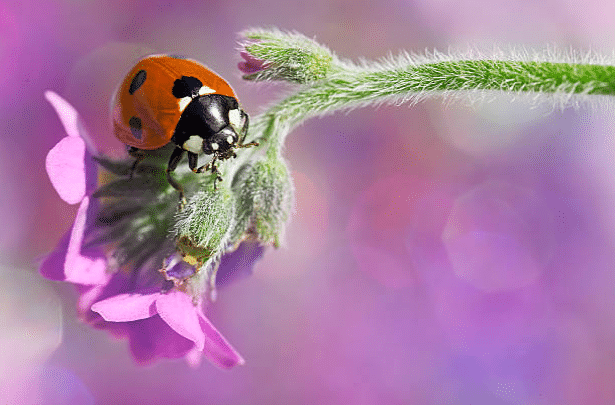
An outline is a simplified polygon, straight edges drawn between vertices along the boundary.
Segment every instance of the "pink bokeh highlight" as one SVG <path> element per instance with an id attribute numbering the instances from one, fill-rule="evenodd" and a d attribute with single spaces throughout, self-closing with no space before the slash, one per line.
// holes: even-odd
<path id="1" fill-rule="evenodd" d="M 503 291 L 527 286 L 535 283 L 552 256 L 555 243 L 554 232 L 554 220 L 550 211 L 531 189 L 503 182 L 488 181 L 458 197 L 454 203 L 442 235 L 449 259 L 456 275 L 479 289 L 489 292 Z"/>

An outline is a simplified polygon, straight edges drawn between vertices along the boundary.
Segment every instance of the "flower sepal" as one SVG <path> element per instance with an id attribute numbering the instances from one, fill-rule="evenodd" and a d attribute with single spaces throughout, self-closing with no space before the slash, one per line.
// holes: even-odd
<path id="1" fill-rule="evenodd" d="M 256 240 L 265 245 L 278 247 L 283 243 L 286 224 L 290 216 L 294 201 L 294 190 L 291 178 L 286 162 L 278 154 L 273 154 L 244 167 L 237 174 L 233 182 L 233 190 L 237 196 L 237 225 L 232 233 L 232 240 Z"/>
<path id="2" fill-rule="evenodd" d="M 229 231 L 234 222 L 235 204 L 234 196 L 227 187 L 219 186 L 217 188 L 211 187 L 206 187 L 189 198 L 186 207 L 178 212 L 175 219 L 174 231 L 177 249 L 181 255 L 194 258 L 196 265 L 203 265 L 210 257 L 220 255 L 229 242 Z"/>
<path id="3" fill-rule="evenodd" d="M 335 56 L 328 48 L 305 36 L 298 33 L 289 33 L 278 30 L 270 30 L 255 29 L 242 32 L 242 36 L 246 39 L 242 42 L 243 50 L 240 54 L 244 61 L 237 66 L 244 74 L 243 79 L 258 81 L 271 80 L 280 80 L 303 84 L 309 84 L 324 78 L 333 70 Z"/>

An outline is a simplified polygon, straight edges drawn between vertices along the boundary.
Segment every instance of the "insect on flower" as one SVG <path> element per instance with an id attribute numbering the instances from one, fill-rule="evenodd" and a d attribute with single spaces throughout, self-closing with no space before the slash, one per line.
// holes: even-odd
<path id="1" fill-rule="evenodd" d="M 113 159 L 97 153 L 75 108 L 50 90 L 44 94 L 58 114 L 67 134 L 47 155 L 46 168 L 50 179 L 62 199 L 79 207 L 73 226 L 39 268 L 46 278 L 77 284 L 79 293 L 78 314 L 88 324 L 128 339 L 136 362 L 147 363 L 162 358 L 184 357 L 193 365 L 203 356 L 219 367 L 229 368 L 243 363 L 243 359 L 204 314 L 216 295 L 218 271 L 224 283 L 251 269 L 267 245 L 279 246 L 292 204 L 292 182 L 286 163 L 278 153 L 258 154 L 256 150 L 243 152 L 244 159 L 235 159 L 235 149 L 257 146 L 257 142 L 247 142 L 248 116 L 240 107 L 234 92 L 224 80 L 197 62 L 169 56 L 159 55 L 144 58 L 133 67 L 115 94 L 112 121 L 116 137 L 127 145 L 132 159 Z M 212 177 L 205 178 L 182 172 L 171 176 L 187 151 L 189 169 L 197 173 L 211 170 Z M 209 164 L 199 167 L 198 160 L 200 154 L 213 155 Z M 215 164 L 228 159 L 223 174 Z M 175 191 L 179 191 L 181 211 L 177 211 Z M 104 169 L 103 176 L 97 176 L 97 165 Z M 225 176 L 224 184 L 215 186 Z"/>
<path id="2" fill-rule="evenodd" d="M 120 179 L 101 186 L 97 183 L 97 163 L 105 167 L 119 167 L 121 172 L 126 173 L 131 163 L 120 161 L 114 162 L 96 153 L 75 108 L 57 94 L 49 91 L 44 94 L 58 114 L 67 134 L 47 154 L 46 169 L 52 184 L 62 199 L 69 204 L 80 204 L 74 223 L 55 249 L 41 262 L 40 273 L 47 278 L 74 284 L 79 294 L 78 313 L 83 320 L 95 328 L 107 330 L 117 337 L 129 339 L 132 355 L 139 364 L 148 364 L 160 358 L 185 358 L 190 364 L 197 365 L 203 356 L 220 368 L 229 368 L 245 363 L 241 356 L 208 319 L 205 314 L 208 303 L 201 294 L 194 294 L 186 283 L 199 270 L 186 262 L 176 250 L 174 240 L 169 237 L 171 222 L 176 213 L 170 202 L 173 198 L 160 188 L 150 187 L 148 192 L 138 189 L 139 181 L 133 181 L 133 187 L 125 187 L 130 180 Z M 250 266 L 237 265 L 238 258 L 223 256 L 216 264 L 216 270 L 219 265 L 226 280 L 250 271 Z M 262 255 L 262 247 L 241 245 L 235 252 L 243 261 L 252 263 Z M 200 280 L 190 280 L 197 285 Z"/>
<path id="3" fill-rule="evenodd" d="M 184 153 L 187 152 L 189 168 L 197 174 L 209 170 L 217 176 L 213 182 L 222 180 L 216 165 L 216 160 L 225 160 L 236 156 L 233 149 L 257 146 L 257 142 L 243 143 L 248 130 L 249 116 L 240 108 L 236 95 L 226 81 L 206 67 L 195 61 L 167 55 L 153 55 L 140 60 L 125 77 L 115 96 L 113 116 L 113 126 L 117 138 L 127 145 L 129 154 L 136 158 L 130 174 L 131 176 L 138 163 L 154 151 L 172 142 L 175 147 L 169 159 L 166 173 L 169 184 L 180 192 L 180 200 L 184 199 L 183 186 L 170 175 L 177 167 Z M 198 167 L 198 157 L 200 153 L 213 156 L 211 163 Z"/>

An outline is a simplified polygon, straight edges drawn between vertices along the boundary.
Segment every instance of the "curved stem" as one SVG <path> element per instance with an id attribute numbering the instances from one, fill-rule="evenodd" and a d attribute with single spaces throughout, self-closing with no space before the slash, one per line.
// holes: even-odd
<path id="1" fill-rule="evenodd" d="M 615 95 L 615 66 L 602 65 L 527 61 L 461 60 L 419 64 L 409 63 L 405 66 L 390 66 L 382 65 L 364 68 L 348 64 L 338 65 L 335 73 L 287 97 L 256 118 L 256 127 L 262 130 L 263 141 L 270 141 L 273 148 L 280 150 L 287 132 L 304 120 L 313 116 L 358 106 L 388 102 L 417 102 L 426 97 L 441 94 L 477 91 L 497 91 L 556 96 L 560 105 L 565 106 L 573 95 Z"/>

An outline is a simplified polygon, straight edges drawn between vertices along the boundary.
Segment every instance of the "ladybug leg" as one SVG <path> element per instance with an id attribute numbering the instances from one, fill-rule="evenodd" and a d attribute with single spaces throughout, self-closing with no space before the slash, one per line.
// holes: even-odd
<path id="1" fill-rule="evenodd" d="M 188 158 L 189 168 L 195 173 L 201 173 L 202 171 L 202 167 L 197 169 L 198 163 L 198 154 L 189 151 L 187 152 Z"/>
<path id="2" fill-rule="evenodd" d="M 241 116 L 243 121 L 243 125 L 241 129 L 239 143 L 241 143 L 245 138 L 246 137 L 249 125 L 249 117 L 245 111 L 241 110 Z"/>
<path id="3" fill-rule="evenodd" d="M 198 173 L 202 173 L 208 170 L 211 165 L 211 170 L 212 174 L 216 174 L 216 178 L 214 181 L 214 188 L 216 188 L 216 181 L 223 181 L 215 165 L 216 159 L 219 157 L 215 153 L 211 162 L 206 165 L 197 168 L 198 164 L 198 155 L 192 152 L 188 152 L 189 167 L 193 172 Z"/>
<path id="4" fill-rule="evenodd" d="M 197 168 L 198 164 L 198 156 L 196 153 L 188 152 L 189 164 L 189 168 L 195 173 L 201 173 L 205 172 L 208 168 L 210 164 L 204 165 L 202 166 Z"/>
<path id="5" fill-rule="evenodd" d="M 129 179 L 133 179 L 132 178 L 137 166 L 141 161 L 145 159 L 147 155 L 141 150 L 137 148 L 133 147 L 128 148 L 128 153 L 130 156 L 135 158 L 135 160 L 129 171 Z"/>
<path id="6" fill-rule="evenodd" d="M 170 157 L 166 171 L 167 180 L 172 187 L 178 190 L 180 198 L 180 205 L 185 206 L 186 202 L 182 185 L 173 178 L 171 174 L 177 167 L 183 155 L 184 151 L 181 147 L 176 147 L 173 151 Z"/>
<path id="7" fill-rule="evenodd" d="M 259 146 L 259 142 L 252 142 L 245 144 L 242 143 L 245 138 L 246 137 L 249 125 L 249 117 L 242 109 L 241 112 L 243 121 L 243 125 L 241 131 L 241 135 L 238 144 L 235 146 L 238 148 L 243 148 L 255 146 Z"/>
<path id="8" fill-rule="evenodd" d="M 217 181 L 221 181 L 223 180 L 219 173 L 218 169 L 216 165 L 216 162 L 218 158 L 218 154 L 214 154 L 211 162 L 206 165 L 203 167 L 199 168 L 200 172 L 210 170 L 212 174 L 216 174 L 216 178 L 214 180 L 214 189 L 217 189 Z"/>
<path id="9" fill-rule="evenodd" d="M 257 142 L 251 142 L 246 144 L 238 143 L 236 147 L 239 148 L 246 148 L 255 146 L 259 146 L 259 143 Z"/>

